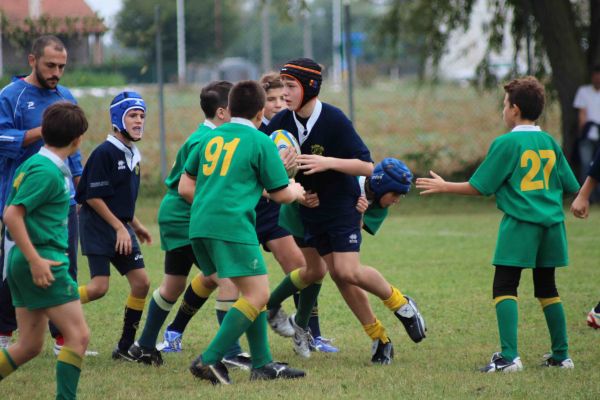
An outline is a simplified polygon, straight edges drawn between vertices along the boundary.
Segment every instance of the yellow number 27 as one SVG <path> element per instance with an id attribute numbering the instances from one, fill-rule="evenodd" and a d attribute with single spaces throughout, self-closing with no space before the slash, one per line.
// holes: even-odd
<path id="1" fill-rule="evenodd" d="M 205 158 L 207 163 L 202 166 L 204 176 L 212 175 L 216 168 L 223 149 L 225 150 L 225 155 L 221 166 L 220 175 L 224 177 L 227 173 L 231 163 L 232 158 L 241 139 L 237 138 L 229 142 L 225 143 L 223 137 L 219 136 L 216 136 L 207 143 L 205 150 Z"/>
<path id="2" fill-rule="evenodd" d="M 538 152 L 532 150 L 528 150 L 522 153 L 520 164 L 521 168 L 527 168 L 529 165 L 529 169 L 521 181 L 520 187 L 522 191 L 528 191 L 545 189 L 548 190 L 549 186 L 549 178 L 556 161 L 556 153 L 552 150 L 541 150 Z M 540 169 L 542 163 L 542 159 L 547 160 L 543 168 L 543 181 L 534 179 L 537 175 Z"/>

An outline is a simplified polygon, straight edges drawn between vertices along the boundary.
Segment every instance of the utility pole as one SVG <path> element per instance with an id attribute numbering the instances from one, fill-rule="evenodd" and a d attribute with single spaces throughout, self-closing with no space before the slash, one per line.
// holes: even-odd
<path id="1" fill-rule="evenodd" d="M 186 80 L 186 53 L 185 30 L 185 0 L 177 0 L 177 38 L 178 80 L 179 85 L 185 84 Z"/>
<path id="2" fill-rule="evenodd" d="M 351 18 L 350 5 L 348 1 L 346 0 L 344 7 L 344 34 L 345 44 L 344 49 L 347 72 L 349 111 L 349 115 L 350 119 L 354 124 L 354 108 L 353 89 L 354 87 L 352 51 L 351 34 Z"/>
<path id="3" fill-rule="evenodd" d="M 332 5 L 332 29 L 333 47 L 332 45 L 333 53 L 333 60 L 332 81 L 334 89 L 337 91 L 341 90 L 342 72 L 342 61 L 341 54 L 342 50 L 341 29 L 341 0 L 333 0 Z"/>
<path id="4" fill-rule="evenodd" d="M 156 43 L 156 54 L 157 76 L 158 89 L 159 111 L 160 144 L 160 161 L 161 177 L 163 181 L 166 177 L 167 173 L 166 148 L 166 141 L 164 117 L 164 93 L 163 70 L 162 43 L 162 38 L 160 18 L 160 6 L 156 4 L 155 9 Z"/>
<path id="5" fill-rule="evenodd" d="M 271 40 L 270 27 L 270 0 L 265 0 L 262 4 L 261 16 L 262 34 L 262 43 L 261 47 L 262 51 L 262 66 L 263 74 L 271 70 L 273 66 L 272 63 Z"/>
<path id="6" fill-rule="evenodd" d="M 312 33 L 311 24 L 311 12 L 307 9 L 302 12 L 303 26 L 303 43 L 304 57 L 313 59 Z"/>

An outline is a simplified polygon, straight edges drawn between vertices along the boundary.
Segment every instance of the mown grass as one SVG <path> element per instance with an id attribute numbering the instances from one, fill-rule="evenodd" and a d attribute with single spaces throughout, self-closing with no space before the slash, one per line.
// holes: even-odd
<path id="1" fill-rule="evenodd" d="M 566 309 L 572 357 L 577 365 L 574 371 L 549 370 L 539 367 L 541 355 L 549 350 L 549 340 L 540 306 L 533 296 L 531 273 L 525 271 L 520 288 L 520 349 L 525 369 L 521 374 L 484 375 L 476 371 L 498 347 L 497 329 L 491 297 L 493 270 L 490 265 L 500 213 L 490 199 L 453 197 L 429 199 L 412 194 L 397 206 L 377 237 L 366 236 L 360 253 L 363 263 L 375 266 L 394 284 L 417 300 L 428 323 L 428 338 L 418 345 L 411 342 L 393 315 L 377 299 L 370 297 L 373 307 L 395 344 L 396 356 L 392 366 L 370 366 L 370 341 L 327 277 L 319 299 L 323 334 L 334 339 L 341 352 L 333 355 L 319 353 L 304 361 L 294 355 L 290 341 L 269 333 L 274 357 L 306 370 L 308 375 L 304 380 L 277 382 L 249 382 L 247 372 L 232 371 L 233 386 L 216 388 L 193 378 L 187 370 L 189 363 L 209 342 L 217 327 L 213 300 L 209 301 L 191 323 L 184 337 L 184 353 L 165 355 L 166 366 L 157 368 L 111 361 L 110 353 L 119 337 L 123 306 L 127 293 L 126 281 L 115 273 L 107 297 L 83 307 L 92 333 L 90 348 L 100 352 L 99 356 L 85 359 L 79 390 L 80 399 L 275 399 L 334 398 L 421 399 L 507 398 L 524 399 L 596 399 L 600 390 L 599 332 L 585 326 L 585 315 L 598 300 L 600 208 L 594 207 L 588 222 L 567 217 L 571 266 L 557 272 L 558 287 Z M 54 394 L 54 359 L 49 338 L 43 354 L 0 383 L 0 399 L 48 399 Z M 143 248 L 153 291 L 161 282 L 163 255 L 157 243 Z M 156 210 L 159 198 L 140 199 L 138 214 L 157 240 Z M 272 288 L 283 275 L 271 255 L 266 255 Z M 86 262 L 82 259 L 80 265 L 80 282 L 86 282 L 89 276 Z M 291 302 L 285 305 L 289 312 L 294 308 Z"/>

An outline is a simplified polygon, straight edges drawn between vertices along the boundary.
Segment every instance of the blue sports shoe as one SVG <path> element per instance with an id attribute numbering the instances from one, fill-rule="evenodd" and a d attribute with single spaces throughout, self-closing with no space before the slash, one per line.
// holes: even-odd
<path id="1" fill-rule="evenodd" d="M 181 352 L 182 350 L 181 341 L 182 343 L 182 333 L 167 329 L 164 333 L 164 343 L 163 341 L 161 351 L 164 352 Z"/>
<path id="2" fill-rule="evenodd" d="M 333 340 L 329 339 L 320 336 L 316 336 L 318 337 L 313 338 L 309 343 L 310 350 L 313 351 L 329 353 L 335 353 L 339 352 L 339 349 L 331 344 Z"/>

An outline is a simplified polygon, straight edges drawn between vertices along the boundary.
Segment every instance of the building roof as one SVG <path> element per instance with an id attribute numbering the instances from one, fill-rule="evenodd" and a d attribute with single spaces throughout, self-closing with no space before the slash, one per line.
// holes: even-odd
<path id="1" fill-rule="evenodd" d="M 0 10 L 4 13 L 9 24 L 22 24 L 27 18 L 36 19 L 36 11 L 39 12 L 39 18 L 49 18 L 52 20 L 57 20 L 64 21 L 67 17 L 71 19 L 78 18 L 74 28 L 79 32 L 86 33 L 104 33 L 107 29 L 102 20 L 89 6 L 84 0 L 39 0 L 35 1 L 27 0 L 0 0 Z M 58 25 L 58 32 L 47 32 L 50 33 L 60 33 L 67 30 L 67 26 L 63 23 Z M 35 3 L 39 4 L 39 10 L 31 9 L 32 5 L 35 9 Z"/>

